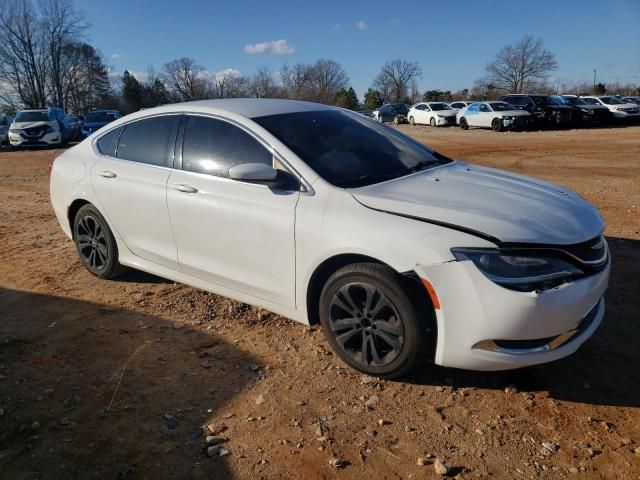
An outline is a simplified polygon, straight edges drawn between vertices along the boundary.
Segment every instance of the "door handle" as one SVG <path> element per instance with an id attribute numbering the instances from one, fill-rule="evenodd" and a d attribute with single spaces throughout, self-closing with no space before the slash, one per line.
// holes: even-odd
<path id="1" fill-rule="evenodd" d="M 184 184 L 174 184 L 170 186 L 172 188 L 183 193 L 197 193 L 198 189 L 192 186 Z"/>
<path id="2" fill-rule="evenodd" d="M 101 171 L 97 174 L 105 178 L 113 178 L 117 177 L 117 174 L 111 171 Z"/>

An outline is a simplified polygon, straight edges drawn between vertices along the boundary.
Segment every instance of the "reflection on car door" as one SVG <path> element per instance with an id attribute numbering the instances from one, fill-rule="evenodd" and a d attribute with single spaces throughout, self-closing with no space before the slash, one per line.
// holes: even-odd
<path id="1" fill-rule="evenodd" d="M 490 108 L 485 104 L 483 103 L 479 105 L 479 113 L 476 117 L 477 121 L 477 126 L 486 127 L 490 127 L 493 117 L 493 113 Z"/>
<path id="2" fill-rule="evenodd" d="M 295 210 L 300 191 L 279 191 L 260 185 L 228 179 L 228 168 L 245 163 L 257 163 L 274 164 L 273 155 L 260 141 L 240 127 L 221 119 L 203 116 L 184 116 L 182 142 L 178 141 L 178 153 L 181 169 L 173 170 L 168 182 L 168 207 L 178 250 L 179 263 L 183 272 L 217 285 L 288 307 L 295 306 L 295 253 L 294 232 Z"/>
<path id="3" fill-rule="evenodd" d="M 101 209 L 131 252 L 142 258 L 178 271 L 177 255 L 166 204 L 166 185 L 173 159 L 173 148 L 179 115 L 162 115 L 132 122 L 101 137 L 96 146 L 102 154 L 91 170 L 91 184 L 101 205 Z"/>

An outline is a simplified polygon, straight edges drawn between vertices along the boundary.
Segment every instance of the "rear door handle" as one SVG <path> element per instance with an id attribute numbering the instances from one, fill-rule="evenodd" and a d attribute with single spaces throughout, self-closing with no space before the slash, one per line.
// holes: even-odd
<path id="1" fill-rule="evenodd" d="M 172 188 L 183 193 L 197 193 L 198 189 L 192 186 L 184 184 L 174 184 L 170 186 Z"/>
<path id="2" fill-rule="evenodd" d="M 97 174 L 105 178 L 113 178 L 117 177 L 117 174 L 111 171 L 101 171 Z"/>

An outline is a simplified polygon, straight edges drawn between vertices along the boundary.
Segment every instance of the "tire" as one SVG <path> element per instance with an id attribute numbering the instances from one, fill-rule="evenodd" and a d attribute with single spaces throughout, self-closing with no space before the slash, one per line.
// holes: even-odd
<path id="1" fill-rule="evenodd" d="M 397 116 L 394 116 L 393 122 L 395 125 L 399 125 L 401 123 L 400 120 L 399 116 L 395 115 Z"/>
<path id="2" fill-rule="evenodd" d="M 389 378 L 397 378 L 405 375 L 424 361 L 429 351 L 428 341 L 429 333 L 425 320 L 421 321 L 416 304 L 410 297 L 403 285 L 404 278 L 386 266 L 374 263 L 359 263 L 345 266 L 334 273 L 327 281 L 320 296 L 319 314 L 324 335 L 338 356 L 351 367 L 366 374 Z"/>
<path id="3" fill-rule="evenodd" d="M 377 121 L 380 123 L 383 123 L 383 119 L 382 115 L 378 115 L 377 117 Z"/>
<path id="4" fill-rule="evenodd" d="M 501 121 L 497 118 L 496 118 L 492 120 L 492 122 L 491 127 L 494 132 L 500 132 L 503 130 L 503 126 Z"/>
<path id="5" fill-rule="evenodd" d="M 116 241 L 106 221 L 99 211 L 91 203 L 81 207 L 74 218 L 73 227 L 73 238 L 81 262 L 90 273 L 102 279 L 112 279 L 124 273 L 127 269 L 118 263 L 118 253 Z"/>
<path id="6" fill-rule="evenodd" d="M 436 127 L 436 121 L 434 117 L 431 117 L 429 122 L 431 127 Z"/>
<path id="7" fill-rule="evenodd" d="M 415 121 L 413 116 L 410 116 L 409 118 L 409 122 L 411 125 L 415 125 Z"/>
<path id="8" fill-rule="evenodd" d="M 460 128 L 464 130 L 468 130 L 469 128 L 466 118 L 462 117 L 460 120 Z"/>

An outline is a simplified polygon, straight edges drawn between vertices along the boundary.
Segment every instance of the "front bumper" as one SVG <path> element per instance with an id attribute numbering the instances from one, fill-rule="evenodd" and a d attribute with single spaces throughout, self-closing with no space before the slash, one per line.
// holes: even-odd
<path id="1" fill-rule="evenodd" d="M 438 116 L 437 119 L 437 125 L 440 126 L 452 125 L 456 125 L 456 116 L 448 116 L 444 117 Z"/>
<path id="2" fill-rule="evenodd" d="M 62 138 L 60 132 L 52 132 L 36 137 L 31 137 L 21 134 L 9 133 L 9 141 L 12 146 L 41 146 L 58 145 L 62 143 Z"/>
<path id="3" fill-rule="evenodd" d="M 622 111 L 612 111 L 612 116 L 613 114 L 614 118 L 621 119 L 627 119 L 640 118 L 640 113 L 630 113 Z"/>
<path id="4" fill-rule="evenodd" d="M 415 271 L 420 277 L 428 280 L 434 288 L 441 307 L 436 312 L 438 334 L 435 362 L 442 366 L 484 371 L 505 370 L 550 362 L 570 355 L 596 331 L 604 315 L 604 303 L 603 296 L 608 284 L 610 262 L 602 272 L 539 293 L 513 291 L 497 285 L 486 277 L 469 261 L 454 261 L 430 266 L 418 266 Z"/>

